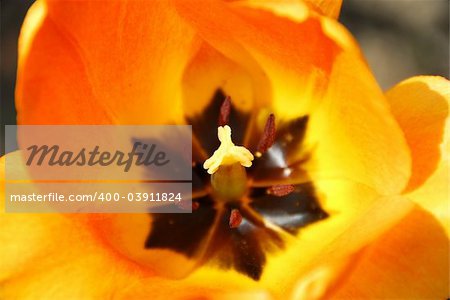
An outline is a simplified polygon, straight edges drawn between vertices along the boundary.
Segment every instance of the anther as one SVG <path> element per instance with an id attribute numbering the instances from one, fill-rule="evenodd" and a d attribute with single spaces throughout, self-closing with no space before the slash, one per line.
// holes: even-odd
<path id="1" fill-rule="evenodd" d="M 276 131 L 275 124 L 275 119 L 274 114 L 270 114 L 266 122 L 262 137 L 261 138 L 258 144 L 257 149 L 256 156 L 259 157 L 269 149 L 273 144 L 275 140 L 275 135 Z"/>
<path id="2" fill-rule="evenodd" d="M 237 209 L 232 209 L 231 212 L 229 222 L 229 227 L 232 228 L 236 228 L 241 224 L 242 220 L 242 216 L 239 210 Z"/>
<path id="3" fill-rule="evenodd" d="M 295 187 L 292 185 L 287 184 L 289 185 L 275 185 L 267 189 L 267 194 L 273 195 L 279 197 L 285 196 L 291 193 L 295 190 Z"/>
<path id="4" fill-rule="evenodd" d="M 220 113 L 218 119 L 218 126 L 224 126 L 228 124 L 229 122 L 229 118 L 231 107 L 231 99 L 228 95 L 223 102 L 220 109 Z"/>

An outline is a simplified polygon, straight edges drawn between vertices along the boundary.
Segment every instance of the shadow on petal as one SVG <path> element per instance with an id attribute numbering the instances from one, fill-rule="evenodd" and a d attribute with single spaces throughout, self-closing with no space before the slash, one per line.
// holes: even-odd
<path id="1" fill-rule="evenodd" d="M 370 247 L 358 266 L 349 278 L 333 296 L 333 299 L 416 299 L 445 299 L 450 295 L 448 286 L 449 278 L 448 266 L 449 262 L 449 241 L 443 229 L 431 214 L 416 206 L 399 224 L 382 236 Z"/>
<path id="2" fill-rule="evenodd" d="M 392 112 L 404 133 L 407 142 L 411 151 L 412 161 L 412 175 L 404 192 L 409 192 L 415 189 L 421 185 L 430 177 L 437 167 L 441 158 L 440 148 L 444 136 L 445 124 L 449 114 L 450 88 L 450 82 L 444 78 L 427 76 L 411 78 L 402 82 L 387 92 L 386 96 L 391 106 Z"/>

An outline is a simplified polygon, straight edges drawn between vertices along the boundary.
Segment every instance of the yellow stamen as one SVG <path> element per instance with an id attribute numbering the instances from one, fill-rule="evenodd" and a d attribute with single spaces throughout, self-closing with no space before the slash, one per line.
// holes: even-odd
<path id="1" fill-rule="evenodd" d="M 231 139 L 231 128 L 227 125 L 218 127 L 218 137 L 221 143 L 218 149 L 214 152 L 212 156 L 204 162 L 203 166 L 210 175 L 216 172 L 220 166 L 225 165 L 231 165 L 237 163 L 245 167 L 250 167 L 254 158 L 252 154 L 249 150 L 242 146 L 235 146 Z"/>

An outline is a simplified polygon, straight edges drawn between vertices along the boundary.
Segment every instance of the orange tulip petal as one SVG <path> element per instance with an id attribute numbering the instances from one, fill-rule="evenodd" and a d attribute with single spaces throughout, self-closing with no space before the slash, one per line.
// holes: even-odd
<path id="1" fill-rule="evenodd" d="M 449 155 L 449 151 L 445 150 L 442 155 L 440 163 L 435 171 L 427 180 L 423 185 L 405 196 L 414 201 L 433 215 L 442 225 L 448 236 L 450 237 L 450 216 L 449 201 L 450 197 L 449 184 L 450 180 Z M 448 138 L 446 138 L 447 143 L 444 148 L 448 150 Z M 446 123 L 450 126 L 450 121 Z M 448 129 L 446 133 L 450 132 Z"/>
<path id="2" fill-rule="evenodd" d="M 20 40 L 18 80 L 16 96 L 19 124 L 151 124 L 178 121 L 181 114 L 181 79 L 184 68 L 197 45 L 193 30 L 182 21 L 168 2 L 154 1 L 119 1 L 106 4 L 98 1 L 75 2 L 71 1 L 38 1 L 30 11 L 25 21 Z"/>
<path id="3" fill-rule="evenodd" d="M 330 17 L 337 19 L 339 16 L 342 4 L 342 0 L 305 0 L 306 2 L 323 14 Z"/>
<path id="4" fill-rule="evenodd" d="M 394 194 L 402 191 L 410 176 L 410 158 L 409 151 L 402 133 L 392 116 L 381 92 L 367 66 L 348 52 L 344 52 L 336 59 L 324 103 L 313 112 L 311 122 L 312 134 L 317 146 L 315 150 L 319 174 L 330 177 L 347 178 L 367 184 L 375 188 L 382 194 Z"/>
<path id="5" fill-rule="evenodd" d="M 392 112 L 397 120 L 405 135 L 408 144 L 411 150 L 412 160 L 412 174 L 405 192 L 413 190 L 417 188 L 426 181 L 429 176 L 435 171 L 441 158 L 441 152 L 440 147 L 443 141 L 445 125 L 449 115 L 450 91 L 450 83 L 447 79 L 439 77 L 430 77 L 421 76 L 407 79 L 388 91 L 386 96 L 391 106 Z"/>
<path id="6" fill-rule="evenodd" d="M 347 271 L 351 270 L 361 250 L 391 228 L 405 216 L 411 208 L 410 202 L 400 197 L 379 197 L 371 190 L 364 186 L 341 182 L 321 182 L 318 186 L 324 186 L 322 192 L 327 190 L 325 199 L 325 209 L 332 212 L 331 217 L 299 233 L 298 239 L 285 255 L 274 259 L 274 274 L 270 276 L 271 284 L 279 288 L 290 282 L 294 288 L 289 291 L 301 299 L 321 299 L 320 297 L 328 294 L 331 289 L 346 276 Z M 287 275 L 288 266 L 298 266 L 290 269 Z M 308 257 L 308 262 L 304 261 L 303 257 Z M 362 200 L 357 204 L 355 199 Z"/>
<path id="7" fill-rule="evenodd" d="M 317 282 L 327 284 L 336 277 L 328 274 L 343 270 L 335 261 L 345 260 L 387 230 L 410 209 L 408 202 L 394 197 L 379 197 L 378 193 L 389 194 L 402 190 L 409 177 L 409 153 L 401 132 L 391 115 L 384 98 L 348 33 L 333 21 L 304 10 L 305 19 L 295 20 L 285 19 L 266 11 L 233 4 L 206 2 L 201 6 L 177 2 L 177 10 L 192 27 L 185 27 L 169 6 L 160 15 L 155 7 L 143 8 L 140 1 L 129 4 L 117 2 L 105 12 L 99 2 L 82 4 L 69 2 L 60 6 L 50 1 L 47 14 L 37 32 L 23 32 L 18 94 L 19 122 L 24 123 L 157 123 L 176 118 L 178 113 L 168 114 L 171 104 L 181 108 L 181 92 L 173 87 L 180 86 L 189 59 L 195 51 L 181 51 L 181 49 L 198 50 L 192 28 L 213 48 L 229 60 L 241 66 L 258 83 L 269 83 L 262 98 L 273 100 L 273 108 L 279 118 L 291 118 L 306 113 L 311 114 L 309 141 L 314 144 L 319 171 L 333 172 L 331 176 L 354 180 L 346 183 L 317 181 L 319 188 L 325 195 L 325 207 L 332 217 L 300 233 L 301 238 L 293 240 L 288 252 L 283 252 L 270 258 L 261 283 L 278 296 L 289 293 L 299 278 L 318 278 Z M 241 275 L 208 267 L 201 268 L 185 281 L 173 281 L 150 277 L 151 273 L 141 273 L 131 263 L 107 248 L 81 224 L 60 216 L 30 215 L 31 225 L 19 217 L 10 214 L 7 230 L 1 238 L 10 241 L 4 257 L 12 257 L 9 267 L 4 269 L 5 278 L 16 274 L 14 259 L 20 266 L 18 272 L 24 271 L 34 259 L 45 256 L 44 265 L 36 274 L 24 278 L 26 289 L 18 289 L 21 283 L 11 280 L 10 293 L 37 291 L 48 292 L 65 292 L 57 288 L 47 291 L 39 290 L 37 278 L 45 277 L 48 284 L 72 270 L 81 279 L 66 289 L 74 295 L 86 296 L 90 289 L 101 296 L 132 295 L 141 288 L 140 296 L 151 294 L 156 285 L 163 296 L 170 290 L 171 296 L 194 291 L 209 292 L 197 286 L 207 280 L 216 292 L 225 286 L 232 289 L 247 287 L 257 288 L 255 283 Z M 154 18 L 161 24 L 170 23 L 167 46 L 162 50 L 158 47 L 156 30 L 148 20 Z M 35 236 L 49 244 L 36 247 L 38 254 L 28 254 L 21 260 L 17 254 L 24 239 L 36 243 Z M 308 272 L 323 260 L 328 269 L 313 276 Z M 129 46 L 142 40 L 137 34 L 144 34 L 151 42 L 140 47 Z M 44 106 L 49 92 L 52 99 L 59 99 L 57 106 Z M 91 247 L 88 255 L 80 243 L 67 243 L 84 239 Z M 111 30 L 118 19 L 121 25 L 117 34 Z M 47 269 L 59 262 L 61 266 L 46 275 Z M 110 270 L 101 284 L 97 284 L 105 270 Z M 17 220 L 23 224 L 17 228 L 19 234 L 15 235 L 14 225 Z M 60 86 L 54 79 L 68 77 Z M 285 271 L 293 265 L 299 266 L 291 273 Z M 93 24 L 89 31 L 79 24 Z M 105 39 L 99 39 L 99 32 L 105 32 Z M 46 249 L 51 249 L 55 257 L 47 254 Z M 61 72 L 68 69 L 74 72 L 67 74 Z M 58 232 L 63 237 L 53 238 Z M 85 113 L 84 107 L 93 108 Z"/>
<path id="8" fill-rule="evenodd" d="M 267 293 L 255 287 L 248 287 L 231 281 L 225 286 L 222 281 L 210 287 L 204 284 L 205 281 L 187 280 L 172 280 L 154 275 L 150 268 L 144 268 L 133 262 L 103 243 L 88 226 L 90 217 L 98 218 L 107 217 L 102 215 L 25 213 L 2 213 L 0 215 L 0 239 L 1 243 L 0 252 L 2 259 L 0 266 L 0 299 L 103 299 L 107 298 L 124 299 L 197 299 L 204 298 L 209 299 L 221 294 L 222 299 L 270 299 Z M 15 163 L 15 168 L 7 172 L 21 172 L 21 178 L 26 178 L 22 156 L 16 151 L 6 156 Z M 0 208 L 4 209 L 4 186 L 5 156 L 0 161 L 1 182 L 0 189 Z M 34 189 L 33 184 L 28 184 L 23 189 Z M 165 257 L 158 258 L 167 262 Z"/>
<path id="9" fill-rule="evenodd" d="M 255 73 L 263 71 L 270 86 L 262 86 L 268 93 L 269 101 L 277 119 L 289 119 L 310 113 L 309 133 L 309 142 L 318 162 L 311 171 L 317 172 L 320 178 L 346 178 L 373 186 L 381 193 L 386 194 L 395 193 L 403 189 L 410 175 L 410 162 L 409 151 L 400 128 L 391 115 L 383 94 L 371 74 L 351 36 L 334 20 L 311 14 L 305 9 L 305 20 L 295 21 L 281 17 L 263 9 L 257 9 L 240 4 L 230 4 L 214 2 L 208 2 L 200 7 L 186 1 L 178 1 L 177 6 L 179 13 L 195 27 L 201 37 L 225 56 Z"/>
<path id="10" fill-rule="evenodd" d="M 449 111 L 450 95 L 450 84 L 448 80 L 440 77 L 422 76 L 407 79 L 386 93 L 392 107 L 392 110 L 404 132 L 411 150 L 413 160 L 412 171 L 412 176 L 405 191 L 407 197 L 413 200 L 434 215 L 436 219 L 440 221 L 446 231 L 450 236 L 450 212 L 448 208 L 449 190 L 449 161 L 450 145 L 449 141 L 450 125 Z"/>
<path id="11" fill-rule="evenodd" d="M 332 295 L 331 299 L 446 299 L 449 295 L 449 240 L 442 228 L 432 215 L 417 206 L 404 220 L 393 229 L 388 232 L 367 249 L 365 254 L 360 263 L 348 279 L 336 293 Z"/>
<path id="12" fill-rule="evenodd" d="M 247 0 L 236 0 L 239 4 L 255 8 L 260 8 L 268 10 L 277 15 L 285 17 L 295 21 L 301 21 L 306 17 L 305 12 L 305 5 L 312 9 L 320 14 L 336 19 L 338 18 L 342 4 L 342 0 L 281 0 L 269 1 Z"/>

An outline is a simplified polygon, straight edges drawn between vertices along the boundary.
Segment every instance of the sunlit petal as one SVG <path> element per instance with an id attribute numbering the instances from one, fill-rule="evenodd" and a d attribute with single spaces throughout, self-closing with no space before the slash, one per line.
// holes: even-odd
<path id="1" fill-rule="evenodd" d="M 446 299 L 449 294 L 449 274 L 448 270 L 449 260 L 449 241 L 443 229 L 430 213 L 416 207 L 411 213 L 396 226 L 380 238 L 372 245 L 367 250 L 358 266 L 347 280 L 343 282 L 341 289 L 332 295 L 332 299 Z"/>
<path id="2" fill-rule="evenodd" d="M 450 83 L 447 79 L 440 77 L 422 76 L 408 79 L 400 83 L 388 91 L 386 95 L 394 115 L 404 133 L 412 155 L 412 174 L 405 193 L 420 187 L 437 168 L 441 160 L 447 160 L 449 151 L 448 138 L 444 141 L 446 121 L 448 124 L 450 96 Z"/>

